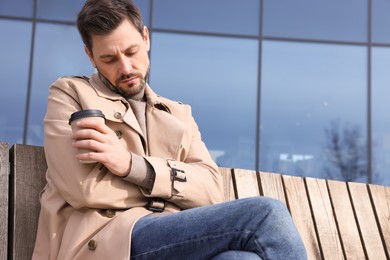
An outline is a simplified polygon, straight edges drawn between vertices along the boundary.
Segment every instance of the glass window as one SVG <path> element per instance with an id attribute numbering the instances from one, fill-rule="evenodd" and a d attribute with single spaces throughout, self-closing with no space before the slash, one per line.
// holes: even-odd
<path id="1" fill-rule="evenodd" d="M 33 17 L 33 13 L 34 1 L 30 0 L 1 0 L 0 3 L 0 15 L 9 16 L 13 16 L 30 18 Z"/>
<path id="2" fill-rule="evenodd" d="M 38 0 L 38 18 L 45 19 L 57 20 L 68 21 L 76 21 L 78 14 L 85 2 L 86 1 L 74 0 L 68 0 L 64 1 L 60 0 Z M 147 0 L 135 0 L 134 2 L 140 9 L 143 15 L 144 21 L 147 26 L 149 23 L 149 19 L 150 0 L 146 1 Z"/>
<path id="3" fill-rule="evenodd" d="M 366 119 L 367 114 L 366 87 L 367 78 L 366 73 L 366 48 L 357 46 L 294 43 L 270 41 L 265 41 L 263 45 L 263 61 L 261 107 L 260 160 L 259 170 L 283 173 L 300 176 L 307 176 L 342 180 L 367 181 Z"/>
<path id="4" fill-rule="evenodd" d="M 12 143 L 23 143 L 23 133 L 27 94 L 30 50 L 32 27 L 31 23 L 24 22 L 0 20 L 0 34 L 2 38 L 0 41 L 0 48 L 2 51 L 0 62 L 0 80 L 0 87 L 1 91 L 0 100 L 0 140 Z"/>
<path id="5" fill-rule="evenodd" d="M 158 93 L 171 99 L 180 101 L 191 105 L 194 117 L 198 124 L 204 141 L 216 162 L 223 167 L 239 167 L 249 169 L 255 169 L 255 142 L 258 60 L 258 42 L 254 40 L 215 37 L 180 35 L 161 33 L 153 33 L 151 56 L 151 86 Z"/>
<path id="6" fill-rule="evenodd" d="M 389 171 L 390 167 L 390 122 L 388 112 L 390 109 L 390 87 L 389 89 L 390 81 L 390 75 L 389 71 L 390 65 L 390 48 L 382 48 L 378 47 L 372 49 L 372 152 L 373 154 L 372 159 L 373 183 L 390 186 L 390 175 Z"/>
<path id="7" fill-rule="evenodd" d="M 153 27 L 163 29 L 185 30 L 199 32 L 205 32 L 224 33 L 248 35 L 258 35 L 259 29 L 259 18 L 260 8 L 258 0 L 247 0 L 239 2 L 235 0 L 201 0 L 193 1 L 171 0 L 165 0 L 163 1 L 154 1 L 154 6 Z"/>
<path id="8" fill-rule="evenodd" d="M 65 0 L 67 1 L 59 0 L 38 0 L 37 17 L 40 19 L 63 20 L 61 21 L 75 21 L 78 13 L 85 1 L 75 0 Z"/>
<path id="9" fill-rule="evenodd" d="M 83 48 L 83 44 L 78 33 L 77 29 L 73 26 L 46 24 L 38 24 L 36 32 L 36 39 L 33 69 L 34 72 L 33 77 L 31 98 L 28 131 L 28 139 L 27 143 L 41 145 L 43 144 L 43 119 L 46 112 L 48 92 L 49 87 L 59 76 L 84 75 L 89 76 L 94 70 Z"/>
<path id="10" fill-rule="evenodd" d="M 144 24 L 149 27 L 150 25 L 150 0 L 133 0 L 133 1 L 141 11 Z"/>
<path id="11" fill-rule="evenodd" d="M 367 9 L 368 5 L 367 0 L 347 0 L 341 1 L 335 0 L 321 1 L 300 0 L 296 1 L 264 1 L 264 36 L 300 38 L 326 40 L 349 41 L 356 41 L 367 42 Z"/>
<path id="12" fill-rule="evenodd" d="M 371 2 L 373 6 L 372 9 L 373 10 L 372 21 L 372 41 L 376 43 L 390 43 L 390 14 L 389 16 L 390 10 L 390 1 L 386 0 L 376 0 Z"/>

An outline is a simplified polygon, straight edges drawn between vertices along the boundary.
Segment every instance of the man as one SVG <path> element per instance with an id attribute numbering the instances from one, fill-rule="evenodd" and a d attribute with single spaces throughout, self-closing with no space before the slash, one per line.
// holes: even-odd
<path id="1" fill-rule="evenodd" d="M 146 83 L 149 67 L 148 52 L 150 48 L 149 31 L 143 24 L 139 10 L 128 0 L 87 0 L 78 17 L 78 27 L 85 46 L 85 51 L 97 72 L 90 77 L 61 77 L 51 86 L 45 123 L 45 150 L 48 167 L 47 184 L 41 196 L 41 213 L 33 259 L 246 259 L 305 259 L 306 255 L 303 244 L 288 212 L 283 204 L 272 199 L 258 197 L 230 202 L 224 202 L 221 177 L 204 144 L 189 106 L 158 96 Z M 78 121 L 79 130 L 73 133 L 68 122 L 71 113 L 86 109 L 99 109 L 105 114 L 105 124 L 95 118 L 85 118 Z M 92 149 L 90 153 L 77 153 L 79 148 Z M 80 163 L 91 159 L 98 163 Z"/>

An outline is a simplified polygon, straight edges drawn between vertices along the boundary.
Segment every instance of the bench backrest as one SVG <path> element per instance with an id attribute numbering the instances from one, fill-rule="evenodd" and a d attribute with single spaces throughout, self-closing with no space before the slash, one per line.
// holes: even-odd
<path id="1" fill-rule="evenodd" d="M 0 260 L 7 259 L 8 235 L 8 214 L 9 192 L 8 188 L 9 178 L 9 149 L 8 144 L 0 142 Z"/>
<path id="2" fill-rule="evenodd" d="M 254 196 L 269 196 L 280 200 L 287 205 L 303 239 L 310 259 L 389 259 L 390 247 L 390 187 L 333 181 L 320 179 L 296 177 L 278 174 L 239 169 L 220 168 L 224 178 L 224 189 L 226 200 L 230 200 Z M 11 170 L 9 195 L 9 213 L 11 217 L 8 226 L 9 248 L 8 259 L 30 259 L 33 248 L 39 213 L 39 194 L 45 184 L 46 163 L 42 147 L 23 145 L 13 145 L 10 151 Z M 7 181 L 8 170 L 2 167 L 7 167 L 7 145 L 3 144 L 1 152 L 0 171 L 0 184 L 4 185 Z M 3 209 L 3 202 L 8 199 L 3 197 L 3 187 L 2 185 L 1 212 L 2 219 L 7 209 Z M 0 259 L 7 259 L 2 257 L 4 236 L 1 232 Z M 2 220 L 0 227 L 2 232 L 8 230 Z"/>
<path id="3" fill-rule="evenodd" d="M 40 207 L 39 200 L 39 195 L 45 184 L 45 174 L 47 167 L 43 147 L 16 144 L 12 147 L 10 151 L 11 172 L 10 177 L 10 186 L 9 228 L 9 254 L 8 259 L 13 259 L 17 260 L 24 259 L 30 259 L 33 251 Z"/>
<path id="4" fill-rule="evenodd" d="M 308 178 L 304 178 L 271 173 L 259 172 L 237 169 L 233 169 L 232 176 L 237 198 L 242 198 L 256 194 L 276 198 L 282 201 L 287 205 L 301 235 L 304 241 L 310 259 L 389 259 L 390 249 L 390 187 L 357 183 Z"/>

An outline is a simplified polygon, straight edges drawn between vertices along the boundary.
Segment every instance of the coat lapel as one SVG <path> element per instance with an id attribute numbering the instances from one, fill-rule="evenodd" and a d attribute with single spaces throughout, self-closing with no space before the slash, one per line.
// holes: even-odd
<path id="1" fill-rule="evenodd" d="M 171 114 L 171 108 L 157 95 L 147 85 L 145 92 L 147 101 L 146 112 L 146 124 L 148 140 L 146 141 L 138 122 L 127 100 L 120 95 L 112 91 L 104 85 L 97 74 L 93 74 L 90 80 L 90 82 L 96 91 L 98 96 L 102 98 L 101 103 L 103 112 L 110 121 L 123 122 L 130 126 L 133 130 L 137 132 L 140 138 L 143 139 L 143 144 L 147 144 L 147 150 L 144 146 L 145 155 L 158 156 L 169 159 L 176 159 L 178 155 L 181 143 L 186 126 L 184 122 L 180 120 Z"/>
<path id="2" fill-rule="evenodd" d="M 144 137 L 142 131 L 134 114 L 127 100 L 119 94 L 114 92 L 104 85 L 97 74 L 93 74 L 90 81 L 92 85 L 95 89 L 98 96 L 104 98 L 107 102 L 103 102 L 107 104 L 107 106 L 102 107 L 107 111 L 103 111 L 108 119 L 119 122 L 121 121 L 125 123 L 135 130 L 143 139 Z M 121 103 L 121 105 L 113 107 L 113 101 L 118 101 L 115 103 Z"/>
<path id="3" fill-rule="evenodd" d="M 147 86 L 146 93 L 147 101 L 146 120 L 148 140 L 149 154 L 153 156 L 157 156 L 168 159 L 177 159 L 184 132 L 186 127 L 185 123 L 180 120 L 171 114 L 171 109 Z"/>

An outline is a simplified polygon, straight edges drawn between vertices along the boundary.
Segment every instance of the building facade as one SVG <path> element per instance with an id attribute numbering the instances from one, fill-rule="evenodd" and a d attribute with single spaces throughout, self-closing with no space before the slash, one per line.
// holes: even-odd
<path id="1" fill-rule="evenodd" d="M 221 166 L 276 172 L 292 175 L 364 182 L 390 185 L 390 122 L 388 114 L 390 107 L 390 2 L 385 0 L 310 1 L 306 0 L 287 1 L 273 0 L 199 0 L 193 1 L 171 0 L 136 0 L 151 34 L 151 72 L 149 82 L 153 89 L 161 95 L 190 104 L 204 140 L 216 162 Z M 89 75 L 94 72 L 85 53 L 75 24 L 76 16 L 84 0 L 0 0 L 0 48 L 2 55 L 0 62 L 0 140 L 12 143 L 43 145 L 43 120 L 46 109 L 49 85 L 60 76 L 73 75 Z"/>

